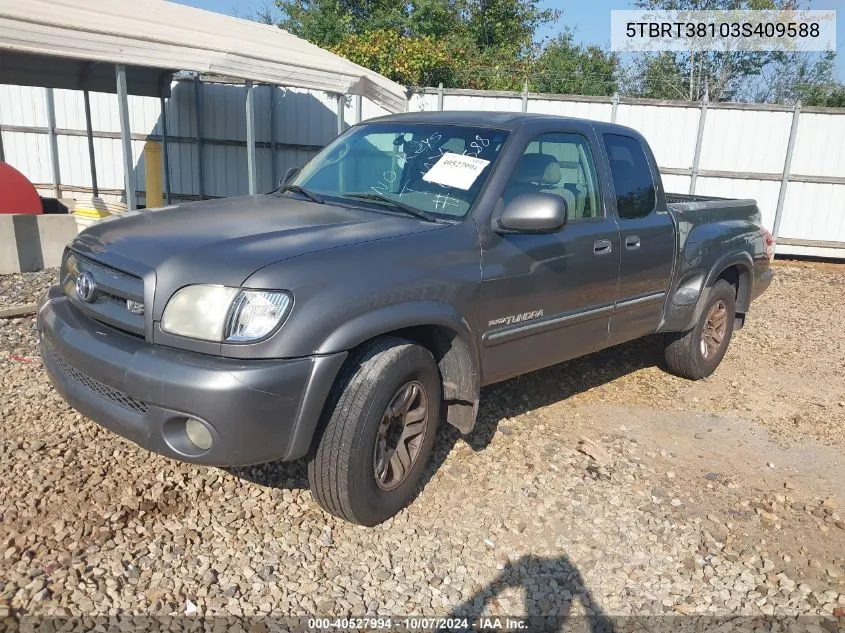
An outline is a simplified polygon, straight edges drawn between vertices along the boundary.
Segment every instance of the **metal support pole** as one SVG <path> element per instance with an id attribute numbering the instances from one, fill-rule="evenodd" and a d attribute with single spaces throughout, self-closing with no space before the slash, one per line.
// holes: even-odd
<path id="1" fill-rule="evenodd" d="M 194 77 L 194 89 L 196 136 L 198 158 L 197 165 L 198 186 L 200 199 L 204 199 L 205 188 L 204 185 L 204 164 L 202 116 L 203 103 L 202 94 L 202 83 L 198 74 Z"/>
<path id="2" fill-rule="evenodd" d="M 528 82 L 526 79 L 523 86 L 521 110 L 523 113 L 527 112 L 528 100 Z"/>
<path id="3" fill-rule="evenodd" d="M 444 107 L 444 91 L 443 84 L 442 82 L 438 84 L 437 93 L 437 107 L 438 111 L 443 111 Z"/>
<path id="4" fill-rule="evenodd" d="M 363 105 L 363 100 L 361 94 L 355 96 L 356 123 L 361 123 L 363 116 L 363 110 L 362 112 Z"/>
<path id="5" fill-rule="evenodd" d="M 120 121 L 124 174 L 124 181 L 126 193 L 126 202 L 129 210 L 137 209 L 136 196 L 136 182 L 132 154 L 130 122 L 129 116 L 126 71 L 125 65 L 120 64 L 115 66 L 119 116 Z"/>
<path id="6" fill-rule="evenodd" d="M 245 81 L 246 93 L 246 97 L 245 101 L 246 111 L 246 132 L 247 154 L 248 184 L 248 190 L 250 195 L 254 195 L 257 193 L 256 170 L 256 153 L 254 121 L 254 86 L 251 80 Z"/>
<path id="7" fill-rule="evenodd" d="M 54 98 L 53 88 L 46 88 L 45 92 L 47 121 L 48 125 L 49 158 L 51 167 L 53 190 L 53 196 L 58 199 L 61 195 L 61 184 L 56 129 L 56 122 Z"/>
<path id="8" fill-rule="evenodd" d="M 694 196 L 699 169 L 701 150 L 705 126 L 706 115 L 708 103 L 708 100 L 702 100 L 700 108 L 700 115 L 697 133 L 697 136 L 690 179 L 689 194 Z"/>
<path id="9" fill-rule="evenodd" d="M 171 186 L 169 168 L 168 143 L 167 111 L 166 108 L 166 97 L 160 96 L 161 118 L 162 146 L 164 178 L 165 198 L 165 203 L 169 205 L 171 202 Z"/>
<path id="10" fill-rule="evenodd" d="M 345 96 L 342 94 L 337 94 L 337 134 L 340 135 L 344 130 L 344 118 Z"/>
<path id="11" fill-rule="evenodd" d="M 95 153 L 92 120 L 90 102 L 90 94 L 86 88 L 83 92 L 87 140 L 92 186 L 92 193 L 95 198 L 99 195 Z"/>
<path id="12" fill-rule="evenodd" d="M 615 123 L 617 119 L 617 113 L 619 102 L 619 96 L 618 92 L 615 92 L 612 97 L 611 123 Z"/>
<path id="13" fill-rule="evenodd" d="M 272 187 L 275 188 L 277 182 L 281 175 L 279 171 L 277 150 L 276 147 L 276 119 L 275 108 L 276 96 L 278 89 L 275 85 L 267 86 L 270 90 L 270 105 L 269 125 L 271 161 L 273 183 Z"/>
<path id="14" fill-rule="evenodd" d="M 779 232 L 782 216 L 783 208 L 788 187 L 791 164 L 801 111 L 801 103 L 800 101 L 795 104 L 794 108 L 785 160 L 782 175 L 772 231 L 773 236 L 777 238 Z"/>

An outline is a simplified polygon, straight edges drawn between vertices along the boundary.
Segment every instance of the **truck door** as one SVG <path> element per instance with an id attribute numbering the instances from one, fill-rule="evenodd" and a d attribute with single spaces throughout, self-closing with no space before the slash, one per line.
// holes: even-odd
<path id="1" fill-rule="evenodd" d="M 650 152 L 638 138 L 618 134 L 604 134 L 603 138 L 614 192 L 613 200 L 619 224 L 621 247 L 621 265 L 619 286 L 610 328 L 610 344 L 616 344 L 654 332 L 661 322 L 666 295 L 670 281 L 675 254 L 677 248 L 674 223 L 666 208 L 662 189 L 658 185 L 659 173 Z"/>
<path id="2" fill-rule="evenodd" d="M 480 317 L 483 374 L 485 384 L 501 380 L 594 351 L 606 346 L 610 317 L 615 299 L 620 259 L 619 236 L 615 219 L 605 210 L 594 157 L 595 152 L 587 136 L 578 133 L 554 132 L 535 136 L 527 145 L 503 193 L 501 209 L 517 196 L 526 193 L 548 193 L 562 197 L 567 203 L 567 223 L 561 230 L 546 234 L 527 233 L 496 235 L 482 250 L 482 297 Z"/>

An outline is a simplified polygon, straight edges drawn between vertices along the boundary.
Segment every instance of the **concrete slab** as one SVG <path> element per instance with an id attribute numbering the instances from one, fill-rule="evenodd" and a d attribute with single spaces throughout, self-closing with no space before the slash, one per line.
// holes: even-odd
<path id="1" fill-rule="evenodd" d="M 8 214 L 0 216 L 0 273 L 31 272 L 59 266 L 64 248 L 79 232 L 74 216 L 62 214 L 58 215 L 40 215 Z"/>

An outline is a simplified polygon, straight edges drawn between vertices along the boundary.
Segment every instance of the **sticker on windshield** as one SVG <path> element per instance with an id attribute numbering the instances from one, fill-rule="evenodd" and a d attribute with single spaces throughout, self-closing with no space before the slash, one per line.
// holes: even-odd
<path id="1" fill-rule="evenodd" d="M 490 161 L 470 156 L 446 152 L 423 177 L 423 180 L 433 183 L 465 190 L 469 189 Z"/>

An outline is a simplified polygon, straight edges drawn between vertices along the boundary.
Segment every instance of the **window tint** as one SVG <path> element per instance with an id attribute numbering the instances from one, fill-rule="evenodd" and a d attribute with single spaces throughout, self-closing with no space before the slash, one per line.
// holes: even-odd
<path id="1" fill-rule="evenodd" d="M 518 195 L 526 193 L 551 193 L 561 197 L 567 202 L 567 218 L 572 219 L 599 217 L 602 213 L 594 163 L 588 142 L 585 137 L 577 134 L 551 133 L 538 136 L 529 144 L 514 171 L 504 195 L 505 205 Z"/>
<path id="2" fill-rule="evenodd" d="M 656 202 L 655 186 L 645 153 L 639 141 L 631 137 L 609 134 L 604 136 L 604 142 L 608 155 L 615 192 L 619 217 L 623 219 L 645 217 L 654 209 Z"/>

